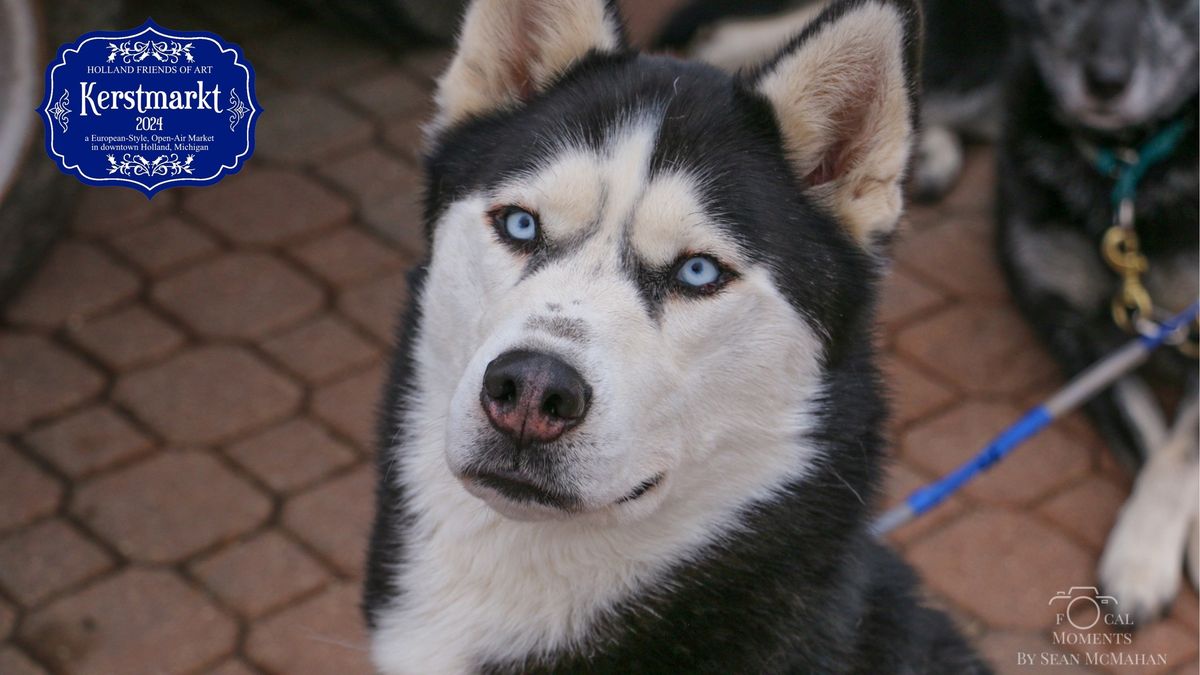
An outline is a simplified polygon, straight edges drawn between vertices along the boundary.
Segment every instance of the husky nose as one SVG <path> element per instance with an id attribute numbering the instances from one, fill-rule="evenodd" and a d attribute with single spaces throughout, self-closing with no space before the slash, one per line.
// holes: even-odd
<path id="1" fill-rule="evenodd" d="M 1086 85 L 1089 93 L 1097 99 L 1103 101 L 1109 101 L 1119 96 L 1127 88 L 1131 75 L 1131 66 L 1127 59 L 1110 57 L 1102 54 L 1095 56 L 1088 60 L 1084 71 Z"/>
<path id="2" fill-rule="evenodd" d="M 546 443 L 554 440 L 581 421 L 587 412 L 591 390 L 580 374 L 568 364 L 553 356 L 537 352 L 518 350 L 504 353 L 491 362 L 485 370 L 481 395 L 481 404 L 488 418 L 495 428 L 521 446 L 534 442 Z"/>

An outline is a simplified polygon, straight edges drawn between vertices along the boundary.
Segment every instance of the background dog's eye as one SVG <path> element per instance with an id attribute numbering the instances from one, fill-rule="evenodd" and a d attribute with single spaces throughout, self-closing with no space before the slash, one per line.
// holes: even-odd
<path id="1" fill-rule="evenodd" d="M 512 209 L 503 218 L 503 231 L 509 238 L 519 241 L 532 241 L 537 235 L 538 228 L 536 218 L 528 212 L 518 209 Z"/>
<path id="2" fill-rule="evenodd" d="M 687 259 L 680 265 L 676 274 L 676 279 L 685 286 L 694 289 L 711 289 L 721 280 L 722 274 L 721 269 L 714 260 L 706 256 L 694 256 Z"/>

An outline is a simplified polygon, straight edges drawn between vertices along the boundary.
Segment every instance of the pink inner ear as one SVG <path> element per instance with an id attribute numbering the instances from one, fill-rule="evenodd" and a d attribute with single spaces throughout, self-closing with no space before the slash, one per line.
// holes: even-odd
<path id="1" fill-rule="evenodd" d="M 854 78 L 854 87 L 839 92 L 837 107 L 830 114 L 827 128 L 823 133 L 828 134 L 830 139 L 822 149 L 821 156 L 813 169 L 803 180 L 810 187 L 819 186 L 840 178 L 853 167 L 863 146 L 869 145 L 869 139 L 862 137 L 867 133 L 871 133 L 868 122 L 868 116 L 876 105 L 880 92 L 881 78 L 878 69 L 868 68 L 863 79 Z"/>
<path id="2" fill-rule="evenodd" d="M 512 48 L 505 54 L 509 72 L 509 80 L 521 101 L 528 100 L 534 95 L 536 88 L 532 79 L 530 66 L 540 55 L 535 33 L 538 23 L 528 2 L 519 2 L 519 11 L 515 28 L 511 36 Z"/>
<path id="3" fill-rule="evenodd" d="M 803 180 L 809 187 L 815 187 L 828 183 L 841 175 L 845 168 L 847 154 L 846 150 L 847 142 L 843 140 L 835 142 L 829 146 L 816 166 Z"/>

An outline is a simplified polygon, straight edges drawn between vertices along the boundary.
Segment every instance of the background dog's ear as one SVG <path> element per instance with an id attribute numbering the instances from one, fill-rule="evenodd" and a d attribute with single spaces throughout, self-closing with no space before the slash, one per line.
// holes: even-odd
<path id="1" fill-rule="evenodd" d="M 430 130 L 431 135 L 468 118 L 517 104 L 548 86 L 574 63 L 592 51 L 611 52 L 623 48 L 623 32 L 617 12 L 604 0 L 474 0 L 468 10 L 459 34 L 457 54 L 439 82 L 436 97 L 437 111 Z"/>
<path id="2" fill-rule="evenodd" d="M 916 0 L 841 0 L 832 4 L 778 55 L 752 76 L 753 88 L 772 104 L 788 158 L 805 189 L 842 221 L 861 245 L 873 252 L 892 234 L 902 212 L 902 184 L 915 136 L 921 32 L 921 14 Z"/>

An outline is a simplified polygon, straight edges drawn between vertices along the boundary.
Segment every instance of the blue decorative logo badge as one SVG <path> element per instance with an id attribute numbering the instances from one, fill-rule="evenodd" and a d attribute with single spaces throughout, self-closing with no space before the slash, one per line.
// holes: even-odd
<path id="1" fill-rule="evenodd" d="M 260 111 L 254 92 L 255 73 L 239 48 L 210 33 L 167 30 L 148 20 L 142 26 L 123 32 L 91 32 L 62 47 L 46 71 L 44 101 L 40 109 L 46 125 L 46 149 L 62 170 L 91 185 L 132 187 L 150 196 L 169 187 L 209 185 L 238 170 L 254 149 L 254 126 Z"/>

